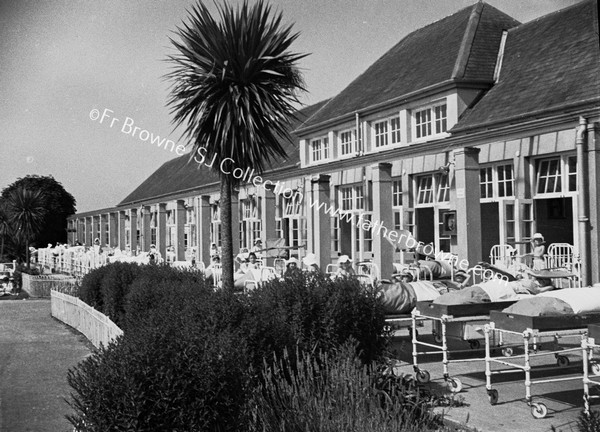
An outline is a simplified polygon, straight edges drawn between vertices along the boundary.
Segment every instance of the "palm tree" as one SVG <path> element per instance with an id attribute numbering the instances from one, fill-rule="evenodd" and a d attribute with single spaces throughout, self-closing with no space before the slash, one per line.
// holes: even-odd
<path id="1" fill-rule="evenodd" d="M 8 216 L 8 209 L 6 200 L 5 200 L 0 197 L 0 258 L 1 260 L 4 255 L 5 240 L 11 233 Z"/>
<path id="2" fill-rule="evenodd" d="M 221 190 L 220 206 L 223 242 L 222 248 L 223 286 L 233 288 L 233 254 L 231 208 L 231 193 L 237 183 L 233 177 L 222 172 L 220 168 L 223 161 L 244 168 L 251 167 L 258 173 L 262 173 L 266 163 L 276 156 L 286 156 L 279 138 L 290 139 L 288 132 L 298 99 L 298 92 L 304 90 L 302 78 L 296 64 L 304 55 L 290 53 L 289 48 L 299 35 L 291 32 L 291 26 L 283 26 L 281 13 L 272 14 L 270 6 L 261 0 L 251 6 L 245 1 L 235 10 L 228 3 L 217 7 L 219 20 L 214 18 L 204 4 L 198 3 L 189 14 L 189 21 L 176 29 L 181 42 L 170 39 L 178 53 L 168 57 L 175 69 L 166 76 L 173 81 L 169 101 L 175 127 L 185 124 L 183 135 L 187 138 L 192 147 L 190 162 L 200 150 L 220 176 Z"/>
<path id="3" fill-rule="evenodd" d="M 40 227 L 44 220 L 45 211 L 43 193 L 38 190 L 32 190 L 21 186 L 11 191 L 7 199 L 8 217 L 10 225 L 14 231 L 14 235 L 18 242 L 25 243 L 26 251 L 25 255 L 26 259 L 27 269 L 29 270 L 30 266 L 29 253 L 29 243 L 39 231 Z"/>

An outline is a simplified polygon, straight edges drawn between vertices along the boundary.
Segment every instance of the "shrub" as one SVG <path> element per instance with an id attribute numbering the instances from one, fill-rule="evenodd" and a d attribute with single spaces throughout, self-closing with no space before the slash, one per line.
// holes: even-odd
<path id="1" fill-rule="evenodd" d="M 323 276 L 301 275 L 294 278 L 288 278 L 283 281 L 275 280 L 251 292 L 245 300 L 245 321 L 243 325 L 249 341 L 249 346 L 252 351 L 254 365 L 258 368 L 262 367 L 263 358 L 270 358 L 273 352 L 280 356 L 285 348 L 294 352 L 297 346 L 300 350 L 311 351 L 318 349 L 325 351 L 341 344 L 353 337 L 358 343 L 358 349 L 363 360 L 368 363 L 381 355 L 387 340 L 382 336 L 385 322 L 383 310 L 375 294 L 365 290 L 356 280 L 350 279 L 333 281 Z"/>
<path id="2" fill-rule="evenodd" d="M 104 306 L 102 292 L 102 281 L 108 273 L 112 264 L 100 267 L 91 271 L 82 278 L 79 294 L 79 298 L 87 304 L 102 312 L 104 311 Z"/>
<path id="3" fill-rule="evenodd" d="M 346 344 L 339 350 L 315 355 L 308 353 L 298 353 L 296 363 L 292 365 L 286 352 L 282 359 L 274 361 L 271 367 L 265 366 L 262 374 L 263 382 L 254 393 L 251 404 L 254 408 L 250 427 L 250 431 L 273 432 L 351 431 L 360 432 L 365 431 L 382 432 L 436 430 L 441 426 L 440 418 L 429 413 L 429 397 L 414 386 L 414 381 L 384 374 L 364 365 L 356 356 L 354 346 Z"/>
<path id="4" fill-rule="evenodd" d="M 20 263 L 16 267 L 13 273 L 13 283 L 15 292 L 19 292 L 22 288 L 22 274 L 25 273 L 31 275 L 40 275 L 40 270 L 36 267 L 30 267 L 28 270 L 26 264 Z"/>
<path id="5" fill-rule="evenodd" d="M 68 372 L 68 382 L 75 391 L 70 402 L 76 414 L 68 417 L 69 421 L 80 431 L 131 430 L 140 431 L 230 431 L 239 430 L 239 425 L 245 423 L 243 409 L 248 391 L 247 355 L 243 335 L 235 329 L 210 327 L 200 323 L 198 317 L 210 315 L 213 304 L 196 295 L 199 286 L 189 282 L 172 282 L 166 290 L 161 302 L 163 307 L 148 309 L 145 317 L 129 327 L 126 333 L 115 342 L 97 352 Z"/>
<path id="6" fill-rule="evenodd" d="M 591 411 L 587 415 L 583 410 L 579 416 L 577 422 L 577 427 L 580 432 L 595 432 L 600 431 L 600 411 Z"/>

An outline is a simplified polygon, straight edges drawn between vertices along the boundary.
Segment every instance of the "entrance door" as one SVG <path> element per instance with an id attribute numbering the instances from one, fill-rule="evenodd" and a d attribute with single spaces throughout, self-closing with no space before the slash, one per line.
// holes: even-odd
<path id="1" fill-rule="evenodd" d="M 481 203 L 481 217 L 482 253 L 481 255 L 484 261 L 488 261 L 490 256 L 490 251 L 493 245 L 500 244 L 500 236 L 499 229 L 500 225 L 499 210 L 499 206 L 497 202 Z"/>

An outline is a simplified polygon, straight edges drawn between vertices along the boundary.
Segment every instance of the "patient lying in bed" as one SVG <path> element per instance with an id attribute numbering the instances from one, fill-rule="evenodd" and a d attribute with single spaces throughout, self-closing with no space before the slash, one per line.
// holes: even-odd
<path id="1" fill-rule="evenodd" d="M 450 292 L 435 299 L 434 303 L 438 304 L 453 305 L 496 302 L 511 301 L 515 301 L 548 291 L 554 289 L 554 287 L 549 279 L 535 278 L 529 279 L 522 279 L 510 282 L 503 280 L 495 279 L 456 291 Z"/>
<path id="2" fill-rule="evenodd" d="M 523 299 L 518 301 L 503 311 L 505 312 L 529 316 L 575 315 L 595 313 L 600 313 L 600 289 L 596 288 L 567 288 L 540 294 L 533 299 Z"/>

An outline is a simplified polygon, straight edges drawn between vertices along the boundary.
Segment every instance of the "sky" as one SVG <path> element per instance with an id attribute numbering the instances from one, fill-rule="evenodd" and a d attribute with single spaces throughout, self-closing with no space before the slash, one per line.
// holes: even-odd
<path id="1" fill-rule="evenodd" d="M 52 175 L 76 199 L 78 213 L 115 206 L 165 162 L 177 156 L 174 151 L 150 143 L 153 136 L 183 145 L 187 144 L 173 127 L 167 102 L 170 84 L 164 77 L 170 67 L 166 56 L 176 53 L 170 41 L 195 2 L 191 0 L 44 0 L 0 0 L 0 190 L 27 174 Z M 272 4 L 300 36 L 292 47 L 293 52 L 310 54 L 299 63 L 307 88 L 300 101 L 308 105 L 335 96 L 408 33 L 474 4 L 476 0 L 270 0 Z M 486 2 L 523 23 L 579 2 L 579 0 L 487 0 Z M 210 10 L 215 11 L 215 3 L 211 0 L 206 2 Z"/>

